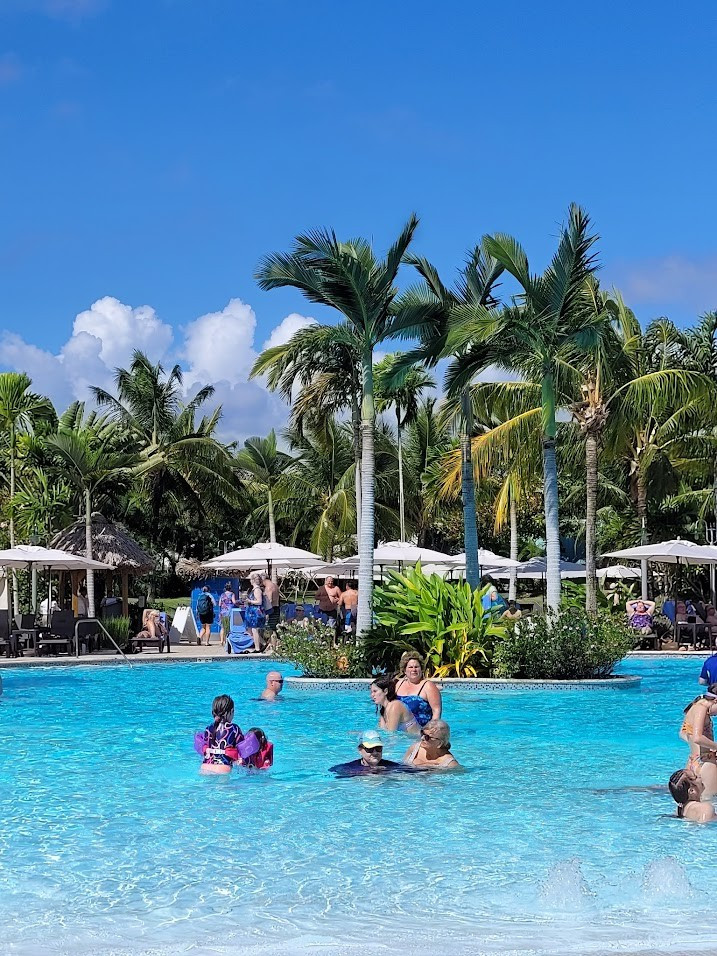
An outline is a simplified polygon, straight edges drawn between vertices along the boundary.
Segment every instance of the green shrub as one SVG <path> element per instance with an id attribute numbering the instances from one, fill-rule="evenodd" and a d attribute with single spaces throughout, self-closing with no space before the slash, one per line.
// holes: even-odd
<path id="1" fill-rule="evenodd" d="M 537 616 L 521 621 L 509 629 L 504 639 L 496 645 L 493 661 L 493 675 L 497 677 L 547 679 L 582 679 L 608 676 L 617 662 L 630 650 L 634 642 L 634 635 L 624 622 L 603 611 L 594 617 L 581 608 L 564 608 L 559 611 Z"/>
<path id="2" fill-rule="evenodd" d="M 277 657 L 288 661 L 301 670 L 304 676 L 324 678 L 345 678 L 369 675 L 362 648 L 354 645 L 335 645 L 335 628 L 314 620 L 280 623 L 277 627 Z"/>
<path id="3" fill-rule="evenodd" d="M 103 621 L 103 625 L 112 637 L 120 649 L 124 650 L 128 649 L 130 636 L 130 617 L 113 617 Z"/>
<path id="4" fill-rule="evenodd" d="M 391 572 L 389 583 L 374 590 L 374 612 L 378 624 L 386 630 L 389 643 L 401 650 L 415 650 L 423 657 L 428 674 L 437 677 L 471 677 L 489 673 L 494 644 L 505 635 L 507 627 L 493 611 L 483 609 L 482 599 L 491 586 L 473 591 L 465 581 L 449 582 L 435 575 L 426 576 L 418 565 L 402 574 Z M 374 660 L 369 658 L 369 664 L 374 665 Z"/>

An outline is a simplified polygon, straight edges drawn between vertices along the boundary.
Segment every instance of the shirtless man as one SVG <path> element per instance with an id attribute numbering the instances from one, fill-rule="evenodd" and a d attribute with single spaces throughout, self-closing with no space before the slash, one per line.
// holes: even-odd
<path id="1" fill-rule="evenodd" d="M 331 576 L 327 576 L 324 584 L 318 590 L 316 596 L 320 611 L 328 616 L 330 620 L 335 622 L 337 618 L 337 612 L 342 594 L 341 590 L 335 583 L 335 579 Z"/>
<path id="2" fill-rule="evenodd" d="M 277 671 L 270 671 L 266 677 L 266 686 L 260 695 L 260 699 L 270 701 L 276 701 L 283 687 L 283 676 Z"/>
<path id="3" fill-rule="evenodd" d="M 350 612 L 350 621 L 345 621 L 345 628 L 348 630 L 355 628 L 357 617 L 358 591 L 355 582 L 349 581 L 347 584 L 347 589 L 343 592 L 339 601 L 339 606 L 344 608 L 348 612 Z"/>

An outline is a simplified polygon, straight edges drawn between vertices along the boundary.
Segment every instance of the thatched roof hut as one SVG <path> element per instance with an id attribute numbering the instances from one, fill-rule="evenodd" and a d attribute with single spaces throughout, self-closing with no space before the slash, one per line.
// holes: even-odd
<path id="1" fill-rule="evenodd" d="M 117 525 L 109 521 L 99 512 L 93 512 L 91 517 L 93 552 L 92 557 L 109 565 L 121 575 L 122 589 L 123 613 L 128 614 L 128 575 L 141 575 L 154 569 L 155 562 L 126 531 Z M 80 519 L 56 535 L 50 546 L 76 554 L 85 556 L 85 519 Z"/>

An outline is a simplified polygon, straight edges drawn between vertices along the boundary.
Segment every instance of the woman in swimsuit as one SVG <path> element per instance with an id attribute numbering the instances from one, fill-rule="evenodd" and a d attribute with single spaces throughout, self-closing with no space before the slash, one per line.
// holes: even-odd
<path id="1" fill-rule="evenodd" d="M 204 732 L 203 751 L 203 762 L 200 768 L 200 774 L 223 774 L 230 773 L 234 762 L 239 759 L 238 744 L 244 739 L 241 729 L 233 722 L 234 710 L 234 703 L 231 697 L 227 695 L 219 695 L 214 700 L 212 706 L 213 723 L 208 726 Z"/>
<path id="2" fill-rule="evenodd" d="M 630 627 L 642 634 L 647 634 L 651 633 L 653 625 L 653 617 L 655 609 L 655 602 L 646 600 L 628 600 L 626 603 L 626 609 L 628 617 L 628 622 Z"/>
<path id="3" fill-rule="evenodd" d="M 680 737 L 689 744 L 690 752 L 686 769 L 695 777 L 699 779 L 704 787 L 704 798 L 709 799 L 717 794 L 717 745 L 714 740 L 712 717 L 717 714 L 717 684 L 711 684 L 708 689 L 707 693 L 696 698 L 685 708 L 683 723 L 680 730 Z"/>
<path id="4" fill-rule="evenodd" d="M 420 741 L 410 747 L 404 757 L 403 763 L 411 767 L 441 770 L 450 770 L 457 769 L 461 766 L 450 750 L 450 728 L 446 722 L 434 719 L 430 721 L 422 728 Z"/>
<path id="5" fill-rule="evenodd" d="M 371 699 L 376 705 L 379 715 L 379 729 L 390 731 L 399 730 L 417 736 L 420 732 L 420 727 L 413 714 L 404 703 L 397 698 L 395 679 L 387 676 L 381 676 L 372 682 L 370 686 Z"/>
<path id="6" fill-rule="evenodd" d="M 418 723 L 423 727 L 431 718 L 440 719 L 442 711 L 442 701 L 440 692 L 437 686 L 430 680 L 423 678 L 423 669 L 420 656 L 415 652 L 406 652 L 401 658 L 396 688 L 398 699 L 402 701 L 413 714 Z"/>
<path id="7" fill-rule="evenodd" d="M 687 769 L 681 769 L 672 774 L 668 784 L 670 792 L 677 805 L 677 817 L 701 823 L 712 822 L 717 818 L 713 805 L 709 802 L 703 800 L 704 786 L 700 778 L 695 776 Z"/>

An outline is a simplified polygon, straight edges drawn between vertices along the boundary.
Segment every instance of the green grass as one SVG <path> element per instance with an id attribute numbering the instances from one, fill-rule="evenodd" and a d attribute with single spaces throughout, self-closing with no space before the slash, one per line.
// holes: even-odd
<path id="1" fill-rule="evenodd" d="M 191 606 L 191 600 L 189 596 L 185 597 L 175 598 L 166 598 L 158 597 L 154 606 L 158 606 L 160 610 L 165 610 L 172 618 L 177 608 L 179 605 L 187 606 Z"/>

